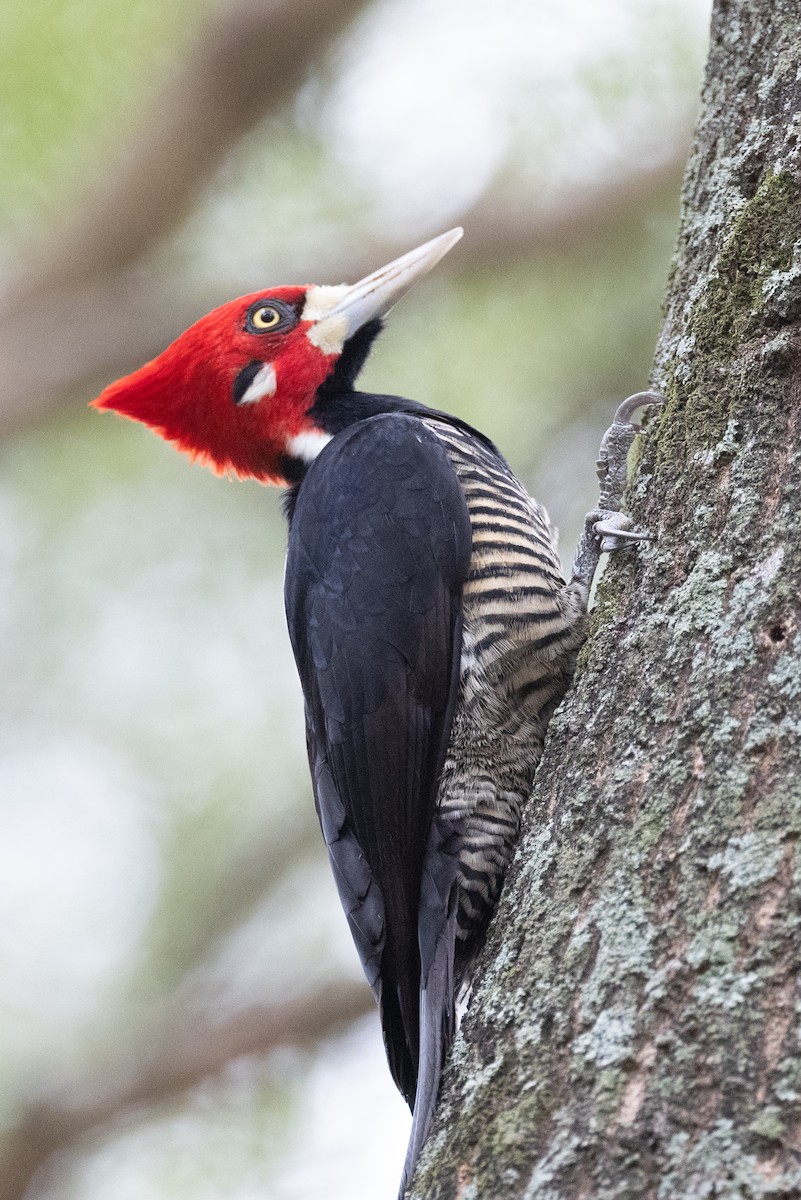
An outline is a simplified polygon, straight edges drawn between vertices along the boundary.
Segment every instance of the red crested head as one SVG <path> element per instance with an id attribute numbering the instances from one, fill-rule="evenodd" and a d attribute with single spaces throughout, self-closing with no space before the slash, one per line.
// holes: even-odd
<path id="1" fill-rule="evenodd" d="M 458 229 L 429 242 L 350 287 L 284 287 L 245 296 L 224 305 L 200 319 L 152 361 L 106 388 L 92 405 L 144 423 L 182 451 L 217 472 L 255 478 L 268 483 L 285 484 L 291 480 L 290 462 L 310 462 L 330 438 L 322 417 L 312 414 L 319 387 L 333 374 L 349 339 L 369 322 L 382 318 L 405 291 L 434 265 L 462 234 Z"/>
<path id="2" fill-rule="evenodd" d="M 289 441 L 304 430 L 304 416 L 319 386 L 333 370 L 337 356 L 326 354 L 307 337 L 311 322 L 302 320 L 307 288 L 280 288 L 268 293 L 253 294 L 228 303 L 201 318 L 152 361 L 106 388 L 92 405 L 142 422 L 194 459 L 220 473 L 230 472 L 271 482 L 281 482 L 279 463 Z"/>

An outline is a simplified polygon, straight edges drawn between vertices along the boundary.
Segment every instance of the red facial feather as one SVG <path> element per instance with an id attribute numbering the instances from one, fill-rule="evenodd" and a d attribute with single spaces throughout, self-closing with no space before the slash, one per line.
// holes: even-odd
<path id="1" fill-rule="evenodd" d="M 264 482 L 283 484 L 280 462 L 292 437 L 315 426 L 307 415 L 318 388 L 335 366 L 337 355 L 325 355 L 306 336 L 310 323 L 302 321 L 287 333 L 250 333 L 246 327 L 247 313 L 254 301 L 276 299 L 294 305 L 304 300 L 307 288 L 288 287 L 242 297 L 226 304 L 200 319 L 152 361 L 106 388 L 91 405 L 142 422 L 195 460 L 221 474 L 231 472 L 241 477 L 254 477 Z M 251 404 L 235 405 L 232 388 L 239 371 L 255 360 L 273 365 L 277 381 L 276 394 Z"/>

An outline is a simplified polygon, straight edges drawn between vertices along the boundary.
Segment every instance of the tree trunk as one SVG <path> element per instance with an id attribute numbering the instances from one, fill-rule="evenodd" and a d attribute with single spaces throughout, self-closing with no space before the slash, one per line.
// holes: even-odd
<path id="1" fill-rule="evenodd" d="M 648 550 L 616 556 L 607 573 L 573 691 L 555 718 L 524 825 L 523 837 L 489 937 L 470 1008 L 449 1065 L 435 1127 L 411 1193 L 418 1200 L 642 1200 L 801 1196 L 801 1070 L 797 968 L 801 952 L 801 877 L 796 850 L 801 826 L 801 651 L 797 634 L 801 577 L 801 336 L 801 164 L 801 7 L 796 0 L 717 0 L 696 144 L 685 179 L 683 216 L 653 377 L 669 404 L 643 445 L 630 503 L 635 522 L 658 536 Z"/>

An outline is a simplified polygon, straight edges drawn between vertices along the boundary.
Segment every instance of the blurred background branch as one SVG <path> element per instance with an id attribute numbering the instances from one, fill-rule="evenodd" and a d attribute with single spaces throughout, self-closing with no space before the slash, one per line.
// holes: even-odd
<path id="1" fill-rule="evenodd" d="M 53 1154 L 75 1147 L 87 1134 L 96 1134 L 137 1108 L 157 1106 L 196 1085 L 245 1055 L 265 1056 L 279 1047 L 312 1045 L 373 1009 L 373 996 L 366 984 L 336 982 L 315 993 L 297 996 L 287 1003 L 255 1006 L 222 1019 L 195 1009 L 184 1000 L 164 1005 L 152 1026 L 141 1032 L 137 1045 L 129 1046 L 119 1060 L 108 1062 L 103 1069 L 65 1081 L 58 1088 L 23 1107 L 16 1123 L 0 1140 L 0 1200 L 22 1200 L 34 1176 Z"/>
<path id="2" fill-rule="evenodd" d="M 366 6 L 367 0 L 328 0 L 323 6 L 316 0 L 234 0 L 209 13 L 185 61 L 177 64 L 156 99 L 144 101 L 149 112 L 138 135 L 120 151 L 119 162 L 82 202 L 80 210 L 62 230 L 56 230 L 49 246 L 32 246 L 32 259 L 8 286 L 9 307 L 28 296 L 45 294 L 51 289 L 83 287 L 90 278 L 116 272 L 136 261 L 183 220 L 235 142 L 270 113 L 289 105 L 298 88 L 347 23 Z"/>

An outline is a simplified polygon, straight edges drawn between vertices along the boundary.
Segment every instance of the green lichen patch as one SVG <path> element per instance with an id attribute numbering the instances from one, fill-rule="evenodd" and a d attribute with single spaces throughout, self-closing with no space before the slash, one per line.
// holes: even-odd
<path id="1" fill-rule="evenodd" d="M 748 1125 L 749 1131 L 766 1140 L 780 1141 L 786 1130 L 786 1123 L 780 1110 L 775 1106 L 766 1106 Z"/>
<path id="2" fill-rule="evenodd" d="M 763 177 L 756 192 L 735 217 L 715 263 L 700 310 L 692 325 L 695 355 L 706 361 L 728 362 L 738 353 L 743 342 L 756 335 L 764 324 L 767 283 L 769 296 L 772 277 L 790 270 L 801 224 L 801 192 L 795 178 L 786 170 Z"/>
<path id="3" fill-rule="evenodd" d="M 673 349 L 672 360 L 666 369 L 669 397 L 675 395 L 685 414 L 683 423 L 666 419 L 659 438 L 666 441 L 660 460 L 679 464 L 697 453 L 712 454 L 716 466 L 739 450 L 740 430 L 731 422 L 737 419 L 737 381 L 733 374 L 734 364 L 743 358 L 743 348 L 757 339 L 776 341 L 776 329 L 796 320 L 801 312 L 801 189 L 795 176 L 786 169 L 763 175 L 753 195 L 743 201 L 741 195 L 729 197 L 729 208 L 735 210 L 724 230 L 722 242 L 705 275 L 697 280 Z"/>
<path id="4" fill-rule="evenodd" d="M 749 889 L 761 884 L 774 877 L 784 852 L 782 833 L 775 830 L 767 832 L 751 831 L 741 836 L 730 839 L 724 850 L 711 856 L 708 863 L 709 869 L 720 871 L 730 890 Z"/>
<path id="5" fill-rule="evenodd" d="M 629 1010 L 615 1011 L 611 1009 L 604 1009 L 599 1014 L 592 1028 L 579 1035 L 574 1041 L 573 1046 L 574 1053 L 596 1068 L 603 1068 L 627 1062 L 633 1058 L 632 1042 L 635 1022 L 633 1012 Z"/>
<path id="6" fill-rule="evenodd" d="M 728 1200 L 756 1200 L 763 1197 L 782 1197 L 786 1200 L 801 1194 L 801 1167 L 782 1169 L 760 1158 L 756 1150 L 744 1145 L 742 1135 L 732 1120 L 723 1119 L 695 1139 L 684 1133 L 677 1134 L 668 1146 L 668 1170 L 663 1174 L 659 1192 L 660 1200 L 686 1200 L 689 1196 L 696 1200 L 712 1200 L 719 1197 Z"/>

